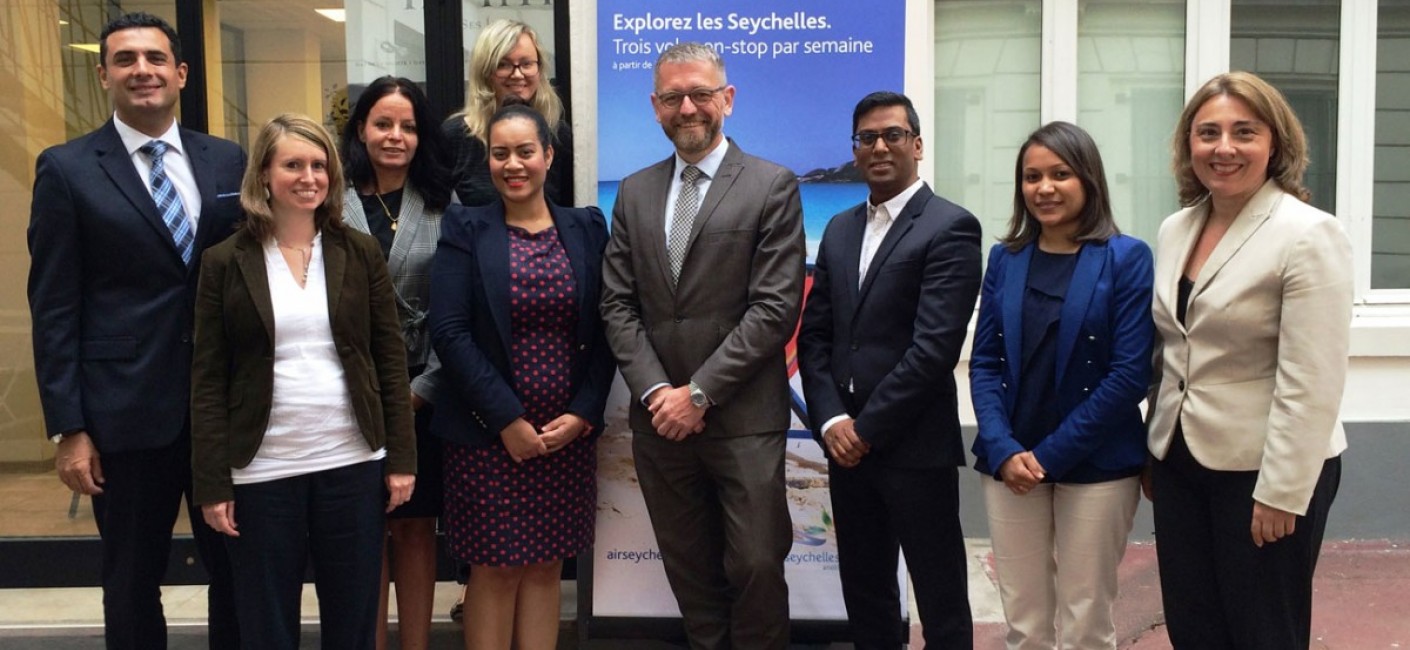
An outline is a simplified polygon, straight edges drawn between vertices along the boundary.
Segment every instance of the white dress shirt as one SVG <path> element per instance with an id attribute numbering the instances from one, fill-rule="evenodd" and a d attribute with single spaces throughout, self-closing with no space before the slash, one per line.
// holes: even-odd
<path id="1" fill-rule="evenodd" d="M 155 139 L 126 124 L 114 114 L 114 125 L 148 193 L 152 193 L 151 180 L 152 161 L 146 154 L 138 150 L 153 140 L 160 140 L 169 145 L 164 157 L 166 174 L 176 190 L 186 216 L 190 223 L 193 234 L 197 232 L 201 210 L 201 199 L 190 160 L 185 151 L 177 123 L 174 119 L 168 130 Z"/>

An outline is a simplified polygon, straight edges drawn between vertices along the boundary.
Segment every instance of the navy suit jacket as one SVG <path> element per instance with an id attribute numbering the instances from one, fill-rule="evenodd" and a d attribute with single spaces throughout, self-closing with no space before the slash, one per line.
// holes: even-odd
<path id="1" fill-rule="evenodd" d="M 432 266 L 430 323 L 433 345 L 442 365 L 443 377 L 431 427 L 432 434 L 451 442 L 474 446 L 498 445 L 500 432 L 526 411 L 513 385 L 510 361 L 511 326 L 509 242 L 502 201 L 481 207 L 450 205 L 441 221 L 441 237 Z M 603 213 L 595 207 L 565 208 L 550 204 L 555 226 L 572 268 L 578 306 L 578 317 L 569 380 L 571 400 L 567 410 L 589 421 L 595 435 L 602 431 L 604 410 L 615 367 L 598 312 L 601 289 L 601 261 L 609 237 Z"/>
<path id="2" fill-rule="evenodd" d="M 1119 234 L 1104 242 L 1090 241 L 1082 246 L 1063 305 L 1058 326 L 1055 389 L 1058 403 L 1050 405 L 1064 416 L 1059 428 L 1032 449 L 1049 482 L 1059 482 L 1075 468 L 1084 465 L 1108 472 L 1137 468 L 1145 462 L 1145 430 L 1139 406 L 1150 384 L 1154 329 L 1151 313 L 1153 273 L 1151 250 L 1142 240 Z M 978 423 L 978 436 L 972 448 L 997 477 L 1000 466 L 1011 456 L 1026 450 L 1014 439 L 1010 422 L 1022 377 L 1023 301 L 1034 243 L 1014 253 L 999 243 L 992 249 L 985 278 L 970 365 L 971 393 Z"/>
<path id="3" fill-rule="evenodd" d="M 820 441 L 824 422 L 844 413 L 854 418 L 857 434 L 872 447 L 863 461 L 902 467 L 935 467 L 964 465 L 954 371 L 960 356 L 980 283 L 980 223 L 969 211 L 934 194 L 924 185 L 906 204 L 880 244 L 859 287 L 858 269 L 866 218 L 866 203 L 836 215 L 828 224 L 816 258 L 812 287 L 805 305 L 798 342 L 800 370 L 814 437 Z"/>
<path id="4" fill-rule="evenodd" d="M 187 430 L 191 361 L 194 294 L 202 250 L 228 237 L 240 216 L 239 191 L 247 157 L 237 144 L 182 128 L 180 134 L 201 198 L 201 213 L 191 263 L 186 265 L 111 120 L 97 131 L 44 151 L 37 159 L 28 241 L 32 261 L 28 284 L 36 374 L 48 433 L 87 432 L 101 453 L 158 448 L 174 442 Z"/>

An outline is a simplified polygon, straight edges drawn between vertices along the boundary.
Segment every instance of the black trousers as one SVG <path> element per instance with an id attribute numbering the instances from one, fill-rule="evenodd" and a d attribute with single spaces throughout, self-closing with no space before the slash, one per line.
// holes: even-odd
<path id="1" fill-rule="evenodd" d="M 239 537 L 226 538 L 233 564 L 242 636 L 247 650 L 297 650 L 300 646 L 300 601 L 306 566 L 311 559 L 319 606 L 322 647 L 326 650 L 372 650 L 375 646 L 386 501 L 383 484 L 383 461 L 373 461 L 267 482 L 235 486 L 235 520 Z"/>
<path id="2" fill-rule="evenodd" d="M 208 596 L 209 646 L 213 649 L 235 649 L 240 644 L 229 561 L 221 535 L 205 524 L 199 507 L 193 505 L 189 437 L 182 436 L 176 443 L 158 449 L 102 454 L 100 461 L 104 476 L 103 493 L 92 498 L 94 513 L 102 544 L 102 582 L 106 646 L 110 649 L 159 650 L 167 647 L 166 628 L 160 590 L 170 558 L 172 531 L 184 496 L 198 552 L 211 581 Z"/>
<path id="3" fill-rule="evenodd" d="M 836 527 L 842 591 L 856 650 L 899 650 L 908 638 L 902 622 L 897 571 L 898 550 L 904 552 L 922 623 L 926 649 L 949 650 L 973 648 L 973 626 L 968 598 L 966 550 L 958 513 L 958 467 L 904 468 L 881 466 L 864 460 L 855 468 L 844 468 L 829 462 L 830 488 Z"/>
<path id="4" fill-rule="evenodd" d="M 1205 468 L 1193 458 L 1182 436 L 1178 431 L 1165 460 L 1155 462 L 1153 469 L 1154 518 L 1163 602 L 1170 640 L 1175 649 L 1286 650 L 1309 647 L 1312 600 L 1312 581 L 1324 535 L 1327 513 L 1337 493 L 1341 472 L 1341 457 L 1326 459 L 1306 515 L 1297 517 L 1293 534 L 1259 548 L 1253 544 L 1250 528 L 1257 471 L 1221 471 Z"/>

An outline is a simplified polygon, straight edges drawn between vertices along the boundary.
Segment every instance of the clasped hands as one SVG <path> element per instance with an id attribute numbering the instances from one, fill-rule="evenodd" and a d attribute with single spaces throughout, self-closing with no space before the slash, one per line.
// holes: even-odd
<path id="1" fill-rule="evenodd" d="M 825 448 L 830 458 L 838 465 L 845 468 L 855 467 L 870 450 L 870 445 L 859 436 L 855 429 L 855 419 L 848 417 L 835 423 L 824 431 L 822 437 Z"/>
<path id="2" fill-rule="evenodd" d="M 1025 451 L 1008 457 L 1000 467 L 999 474 L 1005 485 L 1016 495 L 1025 495 L 1042 482 L 1046 475 L 1044 469 L 1031 451 Z"/>
<path id="3" fill-rule="evenodd" d="M 651 393 L 647 399 L 648 410 L 653 414 L 652 425 L 660 436 L 673 441 L 679 441 L 704 430 L 704 413 L 710 407 L 697 407 L 691 400 L 689 385 L 671 388 L 662 386 Z"/>
<path id="4" fill-rule="evenodd" d="M 538 431 L 522 417 L 517 418 L 500 432 L 500 437 L 511 458 L 517 463 L 558 451 L 588 431 L 588 422 L 583 418 L 573 413 L 565 413 L 552 420 L 543 427 L 542 431 Z"/>

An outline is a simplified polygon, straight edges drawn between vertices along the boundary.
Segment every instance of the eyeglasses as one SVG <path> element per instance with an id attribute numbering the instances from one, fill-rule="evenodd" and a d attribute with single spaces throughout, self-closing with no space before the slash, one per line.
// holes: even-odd
<path id="1" fill-rule="evenodd" d="M 884 139 L 888 146 L 899 145 L 914 134 L 910 130 L 894 127 L 881 132 L 869 131 L 862 131 L 850 136 L 854 149 L 865 147 L 873 147 L 878 139 Z"/>
<path id="2" fill-rule="evenodd" d="M 699 88 L 684 93 L 676 92 L 656 93 L 657 100 L 667 108 L 674 109 L 681 107 L 684 97 L 689 97 L 692 103 L 697 106 L 709 104 L 719 92 L 725 89 L 727 84 L 716 88 Z"/>
<path id="3" fill-rule="evenodd" d="M 527 60 L 516 63 L 511 62 L 507 60 L 502 60 L 497 65 L 495 71 L 496 76 L 503 78 L 507 78 L 513 75 L 517 71 L 526 77 L 530 76 L 536 73 L 540 62 L 536 60 Z"/>

